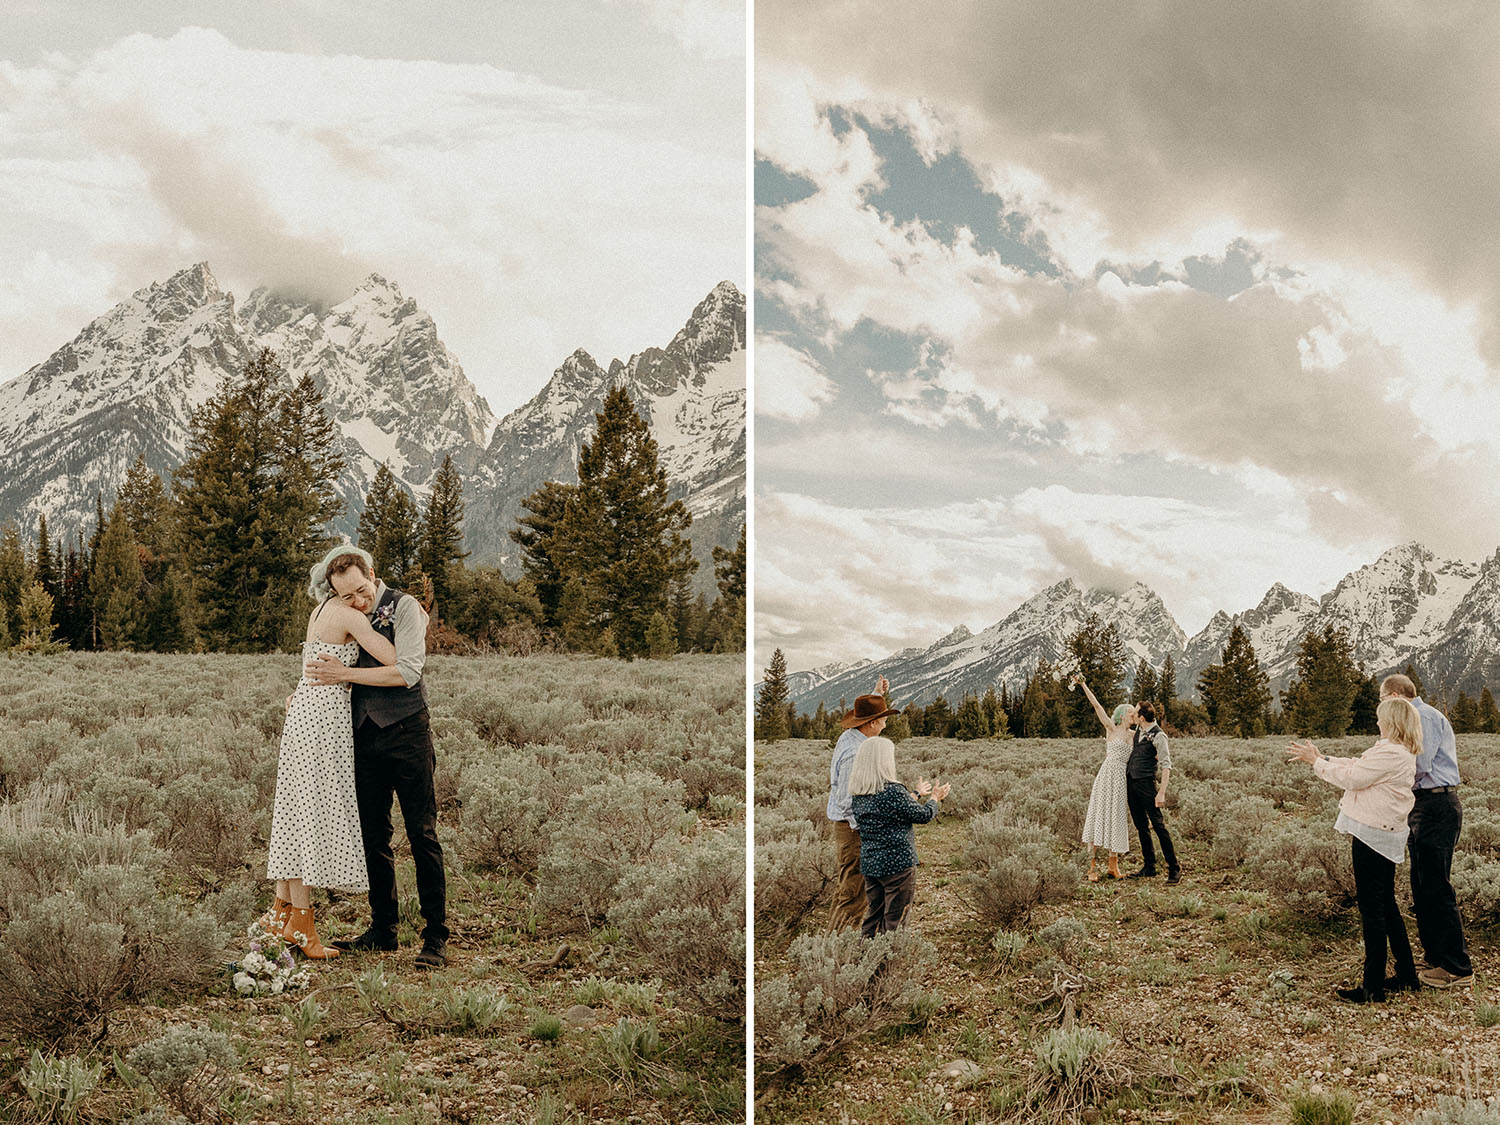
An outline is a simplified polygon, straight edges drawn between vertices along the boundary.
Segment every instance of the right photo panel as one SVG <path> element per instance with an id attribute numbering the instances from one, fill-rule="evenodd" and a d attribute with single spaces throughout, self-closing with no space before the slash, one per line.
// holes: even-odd
<path id="1" fill-rule="evenodd" d="M 998 3 L 758 0 L 754 73 L 754 1092 L 757 1122 L 1057 1122 L 1500 1123 L 1500 293 L 1494 184 L 1500 168 L 1500 12 L 1399 4 Z"/>

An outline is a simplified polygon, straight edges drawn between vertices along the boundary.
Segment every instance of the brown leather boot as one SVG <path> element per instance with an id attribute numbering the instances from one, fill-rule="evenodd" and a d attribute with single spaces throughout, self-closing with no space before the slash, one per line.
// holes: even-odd
<path id="1" fill-rule="evenodd" d="M 1108 857 L 1108 862 L 1107 869 L 1110 876 L 1115 879 L 1121 879 L 1125 877 L 1121 872 L 1118 866 L 1118 856 L 1111 852 Z"/>
<path id="2" fill-rule="evenodd" d="M 257 924 L 269 935 L 278 936 L 282 934 L 287 920 L 287 916 L 291 909 L 291 903 L 276 896 L 271 908 L 257 920 Z"/>
<path id="3" fill-rule="evenodd" d="M 1089 866 L 1087 874 L 1087 881 L 1092 882 L 1098 882 L 1100 877 L 1097 870 L 1095 856 L 1091 850 L 1089 858 Z"/>
<path id="4" fill-rule="evenodd" d="M 331 959 L 339 956 L 339 950 L 324 945 L 316 931 L 314 921 L 314 913 L 312 908 L 297 908 L 293 907 L 287 925 L 289 932 L 288 939 L 298 945 L 308 959 Z"/>

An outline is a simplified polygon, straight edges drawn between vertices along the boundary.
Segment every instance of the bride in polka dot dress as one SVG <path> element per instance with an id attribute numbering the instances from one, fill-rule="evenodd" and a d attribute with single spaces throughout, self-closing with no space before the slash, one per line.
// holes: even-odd
<path id="1" fill-rule="evenodd" d="M 349 690 L 345 684 L 317 685 L 303 677 L 289 698 L 280 749 L 272 820 L 267 877 L 276 881 L 275 903 L 260 924 L 300 946 L 307 956 L 317 958 L 337 957 L 338 951 L 323 945 L 315 930 L 309 887 L 326 887 L 357 894 L 369 891 L 354 779 L 353 737 Z M 309 619 L 303 650 L 304 661 L 329 652 L 347 666 L 355 665 L 361 646 L 383 665 L 397 662 L 394 644 L 374 630 L 367 615 L 330 597 L 325 560 L 313 568 L 309 592 L 319 603 Z M 360 553 L 344 544 L 329 555 Z"/>

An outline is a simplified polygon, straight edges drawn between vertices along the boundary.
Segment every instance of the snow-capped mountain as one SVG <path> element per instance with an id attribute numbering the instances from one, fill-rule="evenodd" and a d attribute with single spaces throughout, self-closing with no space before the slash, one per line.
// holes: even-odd
<path id="1" fill-rule="evenodd" d="M 1181 653 L 1186 637 L 1158 596 L 1139 582 L 1121 594 L 1097 589 L 1083 590 L 1070 577 L 1053 584 L 1018 607 L 1003 620 L 976 634 L 961 625 L 927 648 L 909 648 L 873 665 L 868 660 L 851 671 L 831 677 L 803 694 L 792 693 L 801 710 L 815 709 L 820 699 L 831 706 L 870 690 L 872 671 L 887 676 L 900 703 L 927 703 L 941 693 L 953 702 L 967 692 L 982 693 L 990 686 L 1006 682 L 1018 685 L 1042 659 L 1057 664 L 1067 656 L 1066 640 L 1093 613 L 1119 626 L 1123 640 L 1133 659 L 1145 658 L 1158 665 L 1168 652 Z"/>
<path id="2" fill-rule="evenodd" d="M 1393 546 L 1373 563 L 1353 571 L 1319 600 L 1275 583 L 1256 607 L 1233 615 L 1221 611 L 1195 636 L 1188 640 L 1160 599 L 1140 583 L 1123 593 L 1080 589 L 1067 578 L 1035 595 L 1000 622 L 975 635 L 962 625 L 928 647 L 909 647 L 881 661 L 863 662 L 858 673 L 814 678 L 804 689 L 794 673 L 792 697 L 804 712 L 867 691 L 871 675 L 877 671 L 891 679 L 894 699 L 922 704 L 943 693 L 950 701 L 1004 682 L 1017 688 L 1042 658 L 1056 665 L 1066 660 L 1066 640 L 1092 611 L 1117 626 L 1133 661 L 1143 657 L 1158 671 L 1170 654 L 1178 670 L 1177 687 L 1182 696 L 1195 696 L 1198 676 L 1208 665 L 1219 661 L 1233 626 L 1245 628 L 1275 692 L 1285 688 L 1295 672 L 1295 655 L 1304 635 L 1330 625 L 1348 630 L 1355 658 L 1373 675 L 1399 670 L 1412 663 L 1428 683 L 1477 695 L 1484 686 L 1500 684 L 1500 551 L 1480 565 L 1440 559 L 1418 543 Z"/>
<path id="3" fill-rule="evenodd" d="M 623 381 L 648 418 L 670 480 L 696 518 L 690 534 L 701 560 L 699 585 L 712 591 L 712 546 L 734 546 L 745 515 L 745 302 L 727 281 L 710 292 L 672 342 L 602 369 L 582 351 L 568 358 L 534 400 L 499 422 L 439 337 L 435 321 L 393 283 L 373 273 L 345 300 L 327 309 L 259 288 L 239 308 L 203 262 L 134 293 L 41 363 L 0 387 L 0 520 L 15 519 L 28 534 L 42 512 L 57 535 L 92 527 L 97 493 L 108 503 L 138 453 L 164 479 L 182 460 L 192 412 L 263 347 L 271 347 L 290 376 L 311 375 L 344 439 L 346 510 L 337 529 L 352 534 L 370 482 L 382 461 L 414 495 L 423 496 L 444 456 L 451 455 L 466 483 L 466 544 L 475 563 L 515 563 L 509 533 L 522 499 L 548 479 L 573 480 L 579 441 L 587 437 L 609 386 Z"/>
<path id="4" fill-rule="evenodd" d="M 446 454 L 452 455 L 461 472 L 476 465 L 495 422 L 484 401 L 443 346 L 431 318 L 393 284 L 373 274 L 348 299 L 326 310 L 257 289 L 240 310 L 204 262 L 134 293 L 27 374 L 0 387 L 0 516 L 17 519 L 29 531 L 39 511 L 59 533 L 92 526 L 97 492 L 108 502 L 138 453 L 164 478 L 182 461 L 192 411 L 211 396 L 226 376 L 236 376 L 261 347 L 271 347 L 289 375 L 311 374 L 344 438 L 346 510 L 338 530 L 353 532 L 367 487 L 383 459 L 410 491 L 423 492 Z"/>
<path id="5" fill-rule="evenodd" d="M 731 284 L 723 281 L 697 305 L 685 325 L 664 348 L 651 348 L 603 367 L 581 348 L 567 358 L 537 396 L 501 421 L 473 477 L 466 531 L 469 548 L 514 573 L 518 566 L 517 548 L 508 533 L 524 512 L 520 502 L 548 479 L 574 483 L 579 445 L 593 435 L 596 415 L 611 387 L 623 385 L 650 426 L 675 499 L 682 499 L 694 519 L 689 533 L 700 564 L 695 584 L 708 592 L 713 589 L 712 547 L 734 547 L 745 519 L 746 309 L 744 296 Z"/>

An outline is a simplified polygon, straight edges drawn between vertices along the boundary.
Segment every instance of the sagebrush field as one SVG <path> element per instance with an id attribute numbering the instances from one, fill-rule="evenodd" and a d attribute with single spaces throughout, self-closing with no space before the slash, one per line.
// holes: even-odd
<path id="1" fill-rule="evenodd" d="M 436 780 L 449 885 L 450 964 L 425 976 L 413 966 L 417 896 L 397 810 L 402 950 L 313 963 L 307 988 L 246 999 L 232 988 L 232 964 L 247 952 L 246 926 L 270 901 L 264 870 L 284 701 L 301 670 L 298 656 L 168 656 L 115 653 L 0 659 L 0 1119 L 11 1121 L 463 1122 L 724 1121 L 744 1118 L 744 664 L 742 655 L 627 662 L 572 656 L 431 658 L 426 666 L 437 755 Z M 364 898 L 317 896 L 324 939 L 354 936 L 369 919 Z"/>
<path id="2" fill-rule="evenodd" d="M 1386 1005 L 1350 1006 L 1333 998 L 1334 985 L 1358 982 L 1361 948 L 1347 837 L 1333 832 L 1339 790 L 1285 760 L 1286 739 L 1183 738 L 1174 740 L 1168 819 L 1185 873 L 1178 887 L 1155 880 L 1088 883 L 1081 827 L 1104 740 L 954 741 L 913 737 L 897 745 L 897 767 L 908 784 L 937 776 L 954 786 L 938 823 L 917 827 L 918 889 L 909 929 L 874 943 L 825 933 L 834 858 L 825 812 L 830 747 L 822 740 L 755 745 L 757 1121 L 775 1122 L 1329 1122 L 1500 1122 L 1500 737 L 1459 735 L 1465 823 L 1453 874 L 1477 975 L 1473 989 L 1394 994 Z M 1373 740 L 1350 738 L 1319 743 L 1325 753 L 1354 756 Z M 1414 948 L 1421 958 L 1403 864 L 1396 878 Z M 1125 872 L 1140 866 L 1134 832 Z"/>

